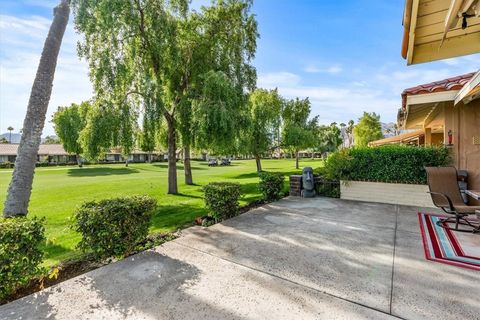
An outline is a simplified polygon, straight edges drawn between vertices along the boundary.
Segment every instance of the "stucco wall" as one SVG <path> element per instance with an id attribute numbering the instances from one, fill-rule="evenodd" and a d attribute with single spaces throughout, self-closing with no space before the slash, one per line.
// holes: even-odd
<path id="1" fill-rule="evenodd" d="M 424 207 L 435 207 L 432 202 L 430 195 L 427 192 L 429 187 L 425 185 L 403 184 L 384 183 L 376 182 L 342 181 L 340 186 L 341 194 L 341 199 L 363 201 L 394 204 Z"/>
<path id="2" fill-rule="evenodd" d="M 475 145 L 473 141 L 475 136 L 480 140 L 480 100 L 477 99 L 465 105 L 461 102 L 453 108 L 453 103 L 445 108 L 445 133 L 452 129 L 453 135 L 453 140 L 452 153 L 454 160 L 454 165 L 459 169 L 467 170 L 469 175 L 468 180 L 468 188 L 474 190 L 480 190 L 480 145 Z M 480 204 L 471 199 L 471 204 Z"/>

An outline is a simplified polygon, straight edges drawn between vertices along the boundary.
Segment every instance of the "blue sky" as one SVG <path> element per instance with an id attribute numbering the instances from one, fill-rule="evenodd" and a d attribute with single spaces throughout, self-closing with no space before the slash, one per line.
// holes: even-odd
<path id="1" fill-rule="evenodd" d="M 403 0 L 364 1 L 270 0 L 256 0 L 253 9 L 259 23 L 260 36 L 256 58 L 254 62 L 257 69 L 259 87 L 276 88 L 286 97 L 309 97 L 312 103 L 312 115 L 319 115 L 322 123 L 346 122 L 350 119 L 357 120 L 363 111 L 374 111 L 380 114 L 383 122 L 395 121 L 397 109 L 400 105 L 400 93 L 404 88 L 477 70 L 480 66 L 480 54 L 407 67 L 400 55 L 402 28 Z M 1 0 L 0 5 L 0 134 L 10 125 L 17 130 L 22 126 L 31 87 L 44 41 L 52 18 L 52 9 L 58 0 Z M 79 38 L 75 33 L 70 19 L 59 58 L 47 119 L 51 120 L 51 115 L 58 106 L 89 99 L 92 95 L 86 63 L 76 57 L 76 43 Z M 54 134 L 52 124 L 47 122 L 43 135 Z M 194 0 L 193 6 L 198 7 L 202 4 L 208 4 L 209 0 Z"/>

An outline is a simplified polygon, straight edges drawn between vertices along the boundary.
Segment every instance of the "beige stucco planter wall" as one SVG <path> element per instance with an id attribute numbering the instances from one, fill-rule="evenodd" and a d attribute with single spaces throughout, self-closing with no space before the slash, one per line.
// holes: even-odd
<path id="1" fill-rule="evenodd" d="M 341 181 L 340 187 L 341 195 L 341 199 L 362 201 L 383 203 L 405 205 L 423 207 L 434 207 L 430 195 L 427 193 L 428 189 L 428 185 L 402 184 L 391 183 L 373 182 L 347 181 Z"/>

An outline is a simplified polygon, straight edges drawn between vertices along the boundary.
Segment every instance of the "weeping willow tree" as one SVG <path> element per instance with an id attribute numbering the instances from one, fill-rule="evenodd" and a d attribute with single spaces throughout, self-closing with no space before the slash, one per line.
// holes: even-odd
<path id="1" fill-rule="evenodd" d="M 83 150 L 80 141 L 80 134 L 86 125 L 87 114 L 91 108 L 90 102 L 86 101 L 79 104 L 72 103 L 71 106 L 59 107 L 52 117 L 52 122 L 54 125 L 55 132 L 63 146 L 63 147 L 66 152 L 75 154 L 78 166 L 82 168 L 82 162 L 81 157 L 83 154 Z"/>
<path id="2" fill-rule="evenodd" d="M 277 90 L 256 89 L 249 97 L 245 112 L 246 118 L 246 125 L 242 126 L 241 144 L 243 151 L 254 156 L 256 161 L 257 172 L 262 172 L 261 159 L 262 155 L 278 147 L 278 132 L 280 127 L 282 110 L 285 102 L 283 98 L 279 95 Z"/>
<path id="3" fill-rule="evenodd" d="M 211 71 L 224 73 L 231 82 L 240 97 L 245 91 L 254 87 L 256 79 L 256 71 L 250 63 L 256 50 L 257 26 L 254 16 L 250 14 L 251 0 L 224 0 L 213 1 L 211 6 L 202 8 L 197 12 L 189 9 L 187 0 L 139 0 L 121 1 L 99 0 L 73 0 L 76 27 L 83 35 L 83 39 L 79 45 L 79 54 L 89 62 L 91 78 L 97 98 L 126 104 L 164 118 L 167 130 L 168 158 L 168 193 L 177 193 L 176 159 L 177 137 L 181 135 L 185 158 L 189 159 L 189 151 L 195 135 L 192 101 L 201 98 L 203 83 L 206 74 Z M 187 183 L 192 183 L 189 161 L 184 165 Z M 158 130 L 158 125 L 152 125 L 149 130 Z M 160 119 L 156 119 L 155 123 L 160 123 Z"/>

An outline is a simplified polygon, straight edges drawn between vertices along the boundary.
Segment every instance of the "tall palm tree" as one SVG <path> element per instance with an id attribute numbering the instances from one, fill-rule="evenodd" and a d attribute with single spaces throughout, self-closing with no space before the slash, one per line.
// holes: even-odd
<path id="1" fill-rule="evenodd" d="M 9 131 L 9 143 L 12 143 L 11 136 L 11 134 L 14 129 L 12 126 L 10 126 L 6 129 Z"/>
<path id="2" fill-rule="evenodd" d="M 23 130 L 13 173 L 12 179 L 10 183 L 3 213 L 5 217 L 9 217 L 27 214 L 31 192 L 36 160 L 40 143 L 51 93 L 54 76 L 59 52 L 64 33 L 68 22 L 70 10 L 70 0 L 60 0 L 59 5 L 54 10 L 54 18 L 52 23 L 44 45 L 36 75 L 32 88 L 23 125 Z"/>

